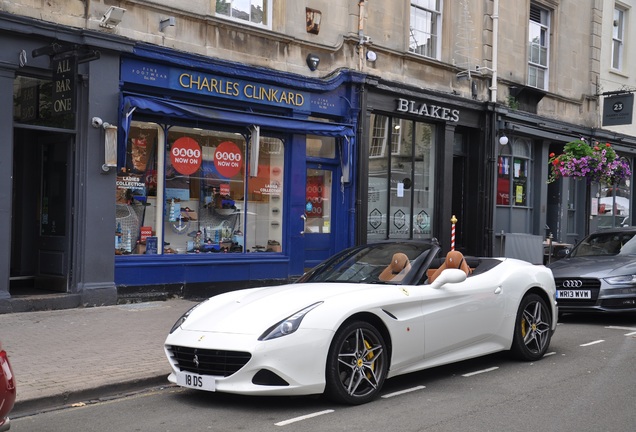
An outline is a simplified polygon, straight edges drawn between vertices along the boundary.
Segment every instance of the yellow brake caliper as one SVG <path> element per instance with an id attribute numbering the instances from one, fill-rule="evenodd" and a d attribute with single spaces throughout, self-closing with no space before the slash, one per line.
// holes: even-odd
<path id="1" fill-rule="evenodd" d="M 525 338 L 527 330 L 526 329 L 526 320 L 523 318 L 522 317 L 521 328 L 522 337 Z"/>
<path id="2" fill-rule="evenodd" d="M 375 356 L 373 352 L 371 351 L 370 350 L 366 357 L 367 360 L 371 361 L 374 357 Z M 369 350 L 371 349 L 371 346 L 367 340 L 365 338 L 364 343 L 366 349 Z M 372 363 L 371 368 L 371 370 L 374 370 L 376 364 Z M 371 378 L 371 374 L 369 371 L 367 374 L 367 378 L 369 379 Z M 362 359 L 359 359 L 359 365 L 361 368 L 362 364 Z"/>

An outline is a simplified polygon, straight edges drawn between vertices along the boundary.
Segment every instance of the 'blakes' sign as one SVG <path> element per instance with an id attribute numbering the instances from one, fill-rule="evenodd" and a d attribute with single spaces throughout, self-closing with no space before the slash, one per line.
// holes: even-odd
<path id="1" fill-rule="evenodd" d="M 76 65 L 76 57 L 67 57 L 60 59 L 52 59 L 51 64 L 53 71 L 53 76 L 52 115 L 62 115 L 74 112 L 75 101 Z"/>

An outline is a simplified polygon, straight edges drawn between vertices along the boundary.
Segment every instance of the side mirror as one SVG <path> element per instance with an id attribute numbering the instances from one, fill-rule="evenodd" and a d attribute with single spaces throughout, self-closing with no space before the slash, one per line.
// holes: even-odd
<path id="1" fill-rule="evenodd" d="M 570 249 L 568 248 L 564 248 L 566 249 L 561 249 L 557 251 L 556 256 L 558 258 L 563 258 L 569 255 L 570 253 Z"/>
<path id="2" fill-rule="evenodd" d="M 459 283 L 465 281 L 467 277 L 466 273 L 462 270 L 458 269 L 444 269 L 441 273 L 434 281 L 430 286 L 435 289 L 437 289 L 447 283 Z"/>

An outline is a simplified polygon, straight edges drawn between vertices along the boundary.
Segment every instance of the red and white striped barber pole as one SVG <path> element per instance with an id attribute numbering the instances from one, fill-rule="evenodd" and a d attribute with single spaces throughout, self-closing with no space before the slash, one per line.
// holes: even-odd
<path id="1" fill-rule="evenodd" d="M 451 229 L 451 251 L 454 251 L 455 249 L 455 226 L 457 222 L 457 219 L 454 214 L 451 219 L 451 224 L 452 222 Z"/>

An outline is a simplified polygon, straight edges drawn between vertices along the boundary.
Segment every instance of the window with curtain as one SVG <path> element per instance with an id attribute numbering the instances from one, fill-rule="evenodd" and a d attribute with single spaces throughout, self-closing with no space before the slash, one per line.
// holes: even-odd
<path id="1" fill-rule="evenodd" d="M 410 8 L 410 20 L 409 51 L 423 56 L 439 60 L 442 34 L 442 8 L 443 4 L 442 0 L 412 0 Z"/>
<path id="2" fill-rule="evenodd" d="M 533 4 L 530 7 L 529 35 L 528 58 L 528 85 L 534 87 L 541 89 L 547 89 L 548 79 L 549 53 L 550 17 L 550 11 Z"/>

